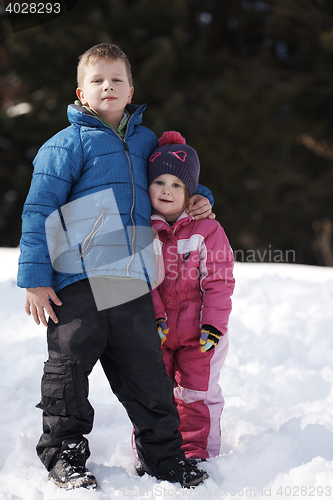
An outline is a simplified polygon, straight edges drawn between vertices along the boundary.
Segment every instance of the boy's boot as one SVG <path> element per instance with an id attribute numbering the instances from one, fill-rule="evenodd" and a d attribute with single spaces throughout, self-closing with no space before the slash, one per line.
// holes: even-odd
<path id="1" fill-rule="evenodd" d="M 170 457 L 170 458 L 158 461 L 150 465 L 149 467 L 142 463 L 135 468 L 140 477 L 147 473 L 150 475 L 162 480 L 166 480 L 172 483 L 180 483 L 182 487 L 193 487 L 202 483 L 208 476 L 206 471 L 198 469 L 194 462 L 181 456 Z"/>
<path id="2" fill-rule="evenodd" d="M 83 487 L 89 489 L 93 489 L 97 487 L 97 479 L 85 468 L 86 456 L 86 441 L 77 442 L 67 439 L 62 442 L 62 448 L 54 460 L 53 465 L 49 473 L 49 477 L 57 486 L 68 489 Z"/>

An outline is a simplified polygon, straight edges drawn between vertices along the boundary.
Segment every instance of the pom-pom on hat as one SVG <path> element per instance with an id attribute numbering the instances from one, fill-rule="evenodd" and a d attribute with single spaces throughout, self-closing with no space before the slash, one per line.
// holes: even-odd
<path id="1" fill-rule="evenodd" d="M 159 146 L 152 154 L 149 159 L 148 166 L 148 178 L 149 186 L 158 176 L 165 174 L 170 174 L 175 176 L 182 180 L 188 189 L 190 197 L 195 193 L 198 183 L 200 168 L 199 158 L 195 150 L 186 144 L 186 142 L 179 132 L 170 131 L 164 132 L 159 141 Z"/>

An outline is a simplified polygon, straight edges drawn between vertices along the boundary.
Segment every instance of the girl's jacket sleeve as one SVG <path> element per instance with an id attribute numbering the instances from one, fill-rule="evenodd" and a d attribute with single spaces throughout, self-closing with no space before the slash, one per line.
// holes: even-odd
<path id="1" fill-rule="evenodd" d="M 155 288 L 151 290 L 151 295 L 155 313 L 155 317 L 156 319 L 163 318 L 167 320 L 166 312 L 162 301 L 159 292 L 157 288 Z"/>
<path id="2" fill-rule="evenodd" d="M 155 318 L 157 319 L 162 318 L 166 319 L 166 312 L 161 297 L 157 288 L 158 286 L 163 280 L 165 276 L 164 265 L 162 251 L 162 247 L 157 233 L 153 228 L 154 246 L 155 260 L 155 264 L 156 274 L 155 281 L 152 287 L 151 294 L 153 304 L 155 313 Z"/>
<path id="3" fill-rule="evenodd" d="M 213 326 L 223 334 L 226 334 L 228 322 L 232 307 L 231 298 L 235 284 L 233 273 L 234 262 L 233 253 L 226 235 L 220 224 L 216 221 L 211 221 L 211 229 L 203 241 L 199 253 L 200 287 L 203 295 L 203 299 L 200 322 L 200 328 L 204 324 Z"/>
<path id="4" fill-rule="evenodd" d="M 50 214 L 65 204 L 73 184 L 78 178 L 83 161 L 81 146 L 70 149 L 60 142 L 64 132 L 64 130 L 46 142 L 39 151 L 34 161 L 34 172 L 29 192 L 24 207 L 22 217 L 22 235 L 20 243 L 20 253 L 17 285 L 23 288 L 48 287 L 53 285 L 53 270 L 47 244 L 45 228 L 45 221 Z"/>

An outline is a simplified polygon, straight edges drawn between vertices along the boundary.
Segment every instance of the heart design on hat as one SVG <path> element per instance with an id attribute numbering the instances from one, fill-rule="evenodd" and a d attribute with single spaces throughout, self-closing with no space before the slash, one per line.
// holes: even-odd
<path id="1" fill-rule="evenodd" d="M 161 155 L 161 152 L 156 152 L 155 154 L 151 155 L 151 157 L 149 159 L 150 162 L 154 162 L 154 161 L 157 157 Z"/>
<path id="2" fill-rule="evenodd" d="M 175 156 L 176 156 L 176 158 L 183 162 L 185 162 L 186 156 L 187 158 L 187 153 L 183 151 L 175 151 L 171 152 L 171 150 L 169 153 Z"/>

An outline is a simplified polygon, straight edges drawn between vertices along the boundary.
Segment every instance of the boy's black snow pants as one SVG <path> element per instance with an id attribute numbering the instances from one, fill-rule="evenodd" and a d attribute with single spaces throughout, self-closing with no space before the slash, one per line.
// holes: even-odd
<path id="1" fill-rule="evenodd" d="M 179 416 L 173 401 L 172 383 L 166 373 L 160 348 L 160 339 L 157 331 L 152 301 L 149 293 L 127 303 L 100 311 L 97 310 L 88 278 L 66 287 L 57 293 L 62 302 L 61 306 L 52 305 L 59 320 L 57 325 L 50 319 L 47 332 L 49 359 L 45 363 L 42 381 L 42 397 L 38 407 L 43 410 L 43 433 L 37 445 L 37 453 L 43 463 L 48 470 L 53 466 L 52 461 L 60 451 L 63 440 L 71 439 L 74 443 L 86 439 L 82 436 L 92 431 L 94 411 L 88 400 L 88 376 L 99 359 L 113 391 L 125 408 L 134 426 L 136 446 L 140 460 L 149 466 L 153 461 L 181 454 L 182 437 L 178 430 Z M 86 459 L 90 455 L 87 441 Z"/>

